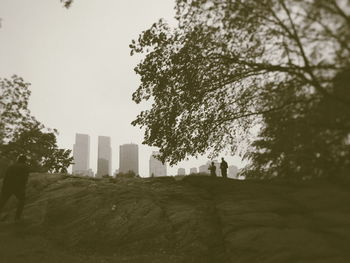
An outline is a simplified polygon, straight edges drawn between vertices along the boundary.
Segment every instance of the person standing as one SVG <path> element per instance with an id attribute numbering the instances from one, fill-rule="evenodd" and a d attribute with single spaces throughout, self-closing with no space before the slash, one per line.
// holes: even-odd
<path id="1" fill-rule="evenodd" d="M 227 173 L 228 165 L 226 161 L 225 162 L 224 158 L 220 158 L 222 159 L 222 161 L 220 165 L 221 173 L 223 178 L 227 178 Z"/>
<path id="2" fill-rule="evenodd" d="M 17 200 L 18 200 L 17 209 L 15 217 L 15 221 L 21 220 L 22 213 L 24 208 L 25 200 L 25 191 L 28 178 L 30 171 L 29 167 L 26 164 L 27 159 L 24 155 L 18 156 L 17 162 L 9 166 L 6 171 L 0 195 L 0 216 L 3 209 L 8 200 L 12 195 L 16 196 Z"/>
<path id="3" fill-rule="evenodd" d="M 216 167 L 214 163 L 215 162 L 212 162 L 208 169 L 209 171 L 210 169 L 210 175 L 214 177 L 218 176 L 216 174 Z"/>

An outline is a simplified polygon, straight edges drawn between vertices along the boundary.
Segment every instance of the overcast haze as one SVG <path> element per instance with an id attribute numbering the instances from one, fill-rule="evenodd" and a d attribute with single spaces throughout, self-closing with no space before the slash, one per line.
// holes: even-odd
<path id="1" fill-rule="evenodd" d="M 139 80 L 133 70 L 141 57 L 130 57 L 129 45 L 132 39 L 136 39 L 141 31 L 149 28 L 152 24 L 162 17 L 174 24 L 174 0 L 102 0 L 75 0 L 71 8 L 67 10 L 63 8 L 59 0 L 38 0 L 34 1 L 12 0 L 0 0 L 0 17 L 2 21 L 0 32 L 0 78 L 8 78 L 13 74 L 17 74 L 32 84 L 30 88 L 32 92 L 29 106 L 33 115 L 46 126 L 59 129 L 58 143 L 60 147 L 72 149 L 76 133 L 90 134 L 91 144 L 90 166 L 96 173 L 97 161 L 97 135 L 110 136 L 112 141 L 112 172 L 119 167 L 119 145 L 132 142 L 139 144 L 140 176 L 148 176 L 148 163 L 152 148 L 141 145 L 143 133 L 138 127 L 133 127 L 130 123 L 145 106 L 136 104 L 131 100 L 132 94 L 139 85 Z M 197 167 L 207 161 L 204 157 L 197 160 L 191 160 L 168 169 L 168 174 L 175 174 L 178 167 L 185 167 L 188 174 L 190 167 Z M 241 168 L 242 164 L 239 158 L 229 157 L 228 162 Z"/>

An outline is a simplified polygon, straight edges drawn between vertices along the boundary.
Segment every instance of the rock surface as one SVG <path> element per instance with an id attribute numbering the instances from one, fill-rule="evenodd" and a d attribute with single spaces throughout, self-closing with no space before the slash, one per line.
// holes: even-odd
<path id="1" fill-rule="evenodd" d="M 248 262 L 350 262 L 350 186 L 321 181 L 296 182 L 292 183 L 280 182 L 240 181 L 228 179 L 190 176 L 178 181 L 171 177 L 163 178 L 133 179 L 95 179 L 39 174 L 31 176 L 27 191 L 28 198 L 24 214 L 25 220 L 19 225 L 15 225 L 9 220 L 0 223 L 0 262 L 12 263 L 24 262 L 187 262 Z M 14 214 L 15 203 L 13 199 L 7 209 L 10 216 Z"/>

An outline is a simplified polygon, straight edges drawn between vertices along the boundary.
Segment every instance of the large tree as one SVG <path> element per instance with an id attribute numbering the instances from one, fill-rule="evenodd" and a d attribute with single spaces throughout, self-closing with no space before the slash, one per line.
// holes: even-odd
<path id="1" fill-rule="evenodd" d="M 176 11 L 178 24 L 174 29 L 161 20 L 142 33 L 131 45 L 131 53 L 144 53 L 145 57 L 135 69 L 141 80 L 141 85 L 133 95 L 133 100 L 138 103 L 149 100 L 152 104 L 151 108 L 141 112 L 133 123 L 145 128 L 144 144 L 160 147 L 161 161 L 168 161 L 173 164 L 190 156 L 195 156 L 209 152 L 214 155 L 225 149 L 236 150 L 236 145 L 247 137 L 249 130 L 262 122 L 262 116 L 284 109 L 290 109 L 297 112 L 321 97 L 326 97 L 349 108 L 350 100 L 334 93 L 332 82 L 335 76 L 350 64 L 350 29 L 349 0 L 323 0 L 176 0 Z"/>

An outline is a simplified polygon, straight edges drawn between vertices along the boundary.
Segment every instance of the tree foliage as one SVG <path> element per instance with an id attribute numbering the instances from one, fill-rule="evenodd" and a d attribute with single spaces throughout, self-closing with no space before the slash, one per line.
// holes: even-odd
<path id="1" fill-rule="evenodd" d="M 67 172 L 68 166 L 72 163 L 71 150 L 59 149 L 57 145 L 56 136 L 58 134 L 57 130 L 46 129 L 43 125 L 32 116 L 28 107 L 28 103 L 30 95 L 29 84 L 19 77 L 15 75 L 8 79 L 4 78 L 0 80 L 0 171 L 1 174 L 10 163 L 16 160 L 19 155 L 23 154 L 27 156 L 33 169 L 38 171 L 55 172 Z"/>
<path id="2" fill-rule="evenodd" d="M 25 82 L 22 78 L 17 76 L 18 75 L 14 75 L 9 79 L 3 78 L 2 80 L 0 77 L 0 143 L 2 144 L 12 139 L 15 133 L 18 128 L 24 128 L 30 125 L 38 123 L 33 116 L 32 117 L 28 108 L 28 104 L 29 98 L 31 93 L 29 89 L 30 84 Z"/>
<path id="3" fill-rule="evenodd" d="M 69 165 L 72 164 L 73 159 L 70 155 L 72 150 L 60 149 L 58 148 L 56 139 L 57 131 L 55 130 L 49 130 L 44 132 L 40 126 L 36 125 L 28 129 L 21 129 L 17 131 L 13 139 L 8 143 L 2 147 L 2 152 L 8 159 L 15 160 L 19 155 L 23 155 L 27 156 L 29 163 L 33 170 L 49 172 L 59 172 L 66 173 Z"/>
<path id="4" fill-rule="evenodd" d="M 252 144 L 252 150 L 247 153 L 247 157 L 252 160 L 251 164 L 244 169 L 244 175 L 248 177 L 261 177 L 270 178 L 275 176 L 304 178 L 316 177 L 343 176 L 349 173 L 350 169 L 350 107 L 329 98 L 321 96 L 312 103 L 305 105 L 300 105 L 296 108 L 287 109 L 264 115 L 264 124 L 259 134 L 259 138 Z M 337 75 L 334 81 L 334 93 L 347 99 L 350 99 L 350 91 L 349 87 L 350 79 L 350 68 L 345 71 Z M 274 103 L 275 98 L 271 98 L 271 103 Z"/>
<path id="5" fill-rule="evenodd" d="M 335 76 L 348 67 L 350 55 L 350 28 L 349 1 L 325 0 L 260 0 L 176 0 L 177 25 L 174 29 L 161 19 L 140 35 L 137 41 L 131 41 L 131 53 L 142 53 L 146 56 L 135 69 L 141 80 L 141 84 L 132 97 L 135 102 L 149 101 L 153 104 L 150 109 L 140 112 L 133 124 L 145 128 L 144 144 L 159 147 L 162 161 L 168 161 L 173 164 L 190 156 L 195 156 L 209 152 L 214 155 L 226 149 L 236 152 L 238 144 L 246 139 L 251 128 L 261 124 L 263 119 L 268 122 L 267 116 L 275 116 L 274 125 L 286 125 L 279 121 L 276 112 L 282 112 L 291 117 L 300 114 L 315 103 L 324 98 L 348 108 L 350 104 L 350 99 L 335 93 L 333 83 Z"/>
<path id="6" fill-rule="evenodd" d="M 68 8 L 72 5 L 73 1 L 74 0 L 59 0 L 62 1 L 60 2 L 64 4 L 62 5 L 66 8 Z"/>

